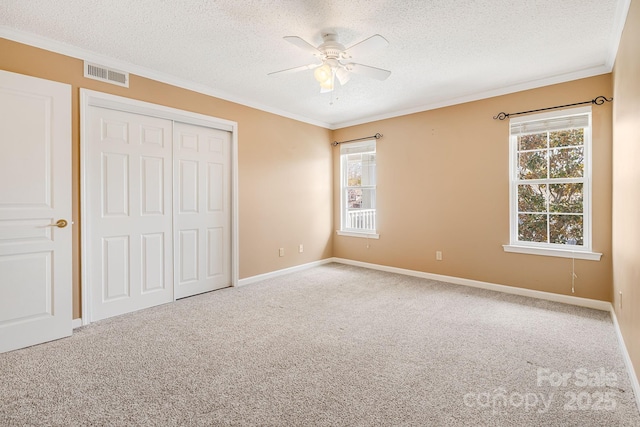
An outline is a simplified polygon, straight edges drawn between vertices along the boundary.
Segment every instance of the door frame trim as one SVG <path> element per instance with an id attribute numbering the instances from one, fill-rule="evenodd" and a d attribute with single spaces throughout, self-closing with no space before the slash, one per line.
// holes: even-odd
<path id="1" fill-rule="evenodd" d="M 237 122 L 146 102 L 82 88 L 80 88 L 80 202 L 81 212 L 80 216 L 81 244 L 80 250 L 81 258 L 81 313 L 83 326 L 91 323 L 91 290 L 89 284 L 86 262 L 90 254 L 86 252 L 89 227 L 83 217 L 84 213 L 88 212 L 86 204 L 86 163 L 87 149 L 88 113 L 89 107 L 97 107 L 166 119 L 178 122 L 231 132 L 231 240 L 231 286 L 238 286 L 239 272 L 239 234 L 238 193 L 238 126 Z"/>

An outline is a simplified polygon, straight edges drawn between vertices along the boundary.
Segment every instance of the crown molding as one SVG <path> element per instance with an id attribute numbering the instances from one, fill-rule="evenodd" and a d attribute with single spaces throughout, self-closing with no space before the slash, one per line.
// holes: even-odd
<path id="1" fill-rule="evenodd" d="M 611 72 L 611 67 L 604 64 L 577 71 L 525 82 L 490 90 L 418 106 L 412 108 L 404 109 L 358 120 L 339 123 L 334 125 L 331 129 L 335 130 L 348 127 L 402 116 L 456 105 L 490 98 L 542 87 L 595 76 L 605 74 Z"/>
<path id="2" fill-rule="evenodd" d="M 0 26 L 0 37 L 34 47 L 82 60 L 93 62 L 97 64 L 122 70 L 135 75 L 214 97 L 220 99 L 309 124 L 324 128 L 331 129 L 331 124 L 298 115 L 232 95 L 228 93 L 214 89 L 208 86 L 196 83 L 148 68 L 113 58 L 65 43 L 5 26 Z"/>

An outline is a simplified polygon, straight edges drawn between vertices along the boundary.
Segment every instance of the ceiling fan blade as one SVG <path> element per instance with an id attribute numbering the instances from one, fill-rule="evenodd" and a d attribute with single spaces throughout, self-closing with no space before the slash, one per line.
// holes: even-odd
<path id="1" fill-rule="evenodd" d="M 305 51 L 315 56 L 320 56 L 321 52 L 318 49 L 301 38 L 296 36 L 285 36 L 284 39 L 292 44 Z"/>
<path id="2" fill-rule="evenodd" d="M 351 72 L 363 75 L 374 79 L 381 80 L 385 80 L 391 75 L 391 71 L 369 66 L 355 63 L 351 63 L 346 65 L 346 69 Z"/>
<path id="3" fill-rule="evenodd" d="M 296 67 L 282 70 L 269 73 L 266 75 L 270 75 L 283 74 L 292 73 L 305 70 L 313 69 L 323 64 L 314 63 L 310 64 Z"/>
<path id="4" fill-rule="evenodd" d="M 348 58 L 358 57 L 371 54 L 377 50 L 388 45 L 389 43 L 382 35 L 376 34 L 350 47 L 345 50 L 345 57 Z"/>
<path id="5" fill-rule="evenodd" d="M 347 70 L 343 68 L 339 68 L 336 72 L 336 76 L 341 85 L 345 85 L 349 80 L 351 76 L 351 74 Z"/>

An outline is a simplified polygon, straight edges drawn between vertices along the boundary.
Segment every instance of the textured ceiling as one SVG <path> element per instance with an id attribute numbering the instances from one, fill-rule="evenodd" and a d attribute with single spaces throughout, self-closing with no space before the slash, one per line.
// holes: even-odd
<path id="1" fill-rule="evenodd" d="M 64 52 L 76 51 L 113 59 L 113 63 L 131 66 L 126 71 L 163 77 L 227 99 L 332 128 L 541 85 L 610 72 L 629 0 L 340 0 L 210 0 L 1 0 L 0 5 L 0 37 L 17 39 L 33 37 Z M 358 62 L 393 71 L 386 81 L 373 80 L 355 74 L 346 85 L 334 91 L 335 102 L 330 106 L 331 94 L 321 94 L 311 70 L 276 76 L 267 76 L 271 72 L 310 63 L 311 56 L 283 40 L 284 36 L 297 35 L 314 45 L 322 43 L 321 32 L 334 29 L 347 47 L 374 34 L 381 34 L 391 43 L 374 55 L 358 58 Z"/>

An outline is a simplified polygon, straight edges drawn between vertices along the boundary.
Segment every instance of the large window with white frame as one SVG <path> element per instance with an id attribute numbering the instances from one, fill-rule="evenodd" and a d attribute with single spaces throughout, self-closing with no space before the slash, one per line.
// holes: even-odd
<path id="1" fill-rule="evenodd" d="M 504 247 L 508 251 L 534 253 L 542 255 L 581 257 L 579 253 L 591 254 L 591 107 L 585 107 L 515 118 L 510 120 L 510 243 Z M 597 259 L 586 255 L 586 259 Z"/>
<path id="2" fill-rule="evenodd" d="M 376 184 L 377 180 L 376 159 L 376 140 L 370 140 L 340 145 L 341 195 L 341 225 L 339 233 L 345 235 L 360 235 L 368 237 L 377 237 L 376 226 Z"/>

